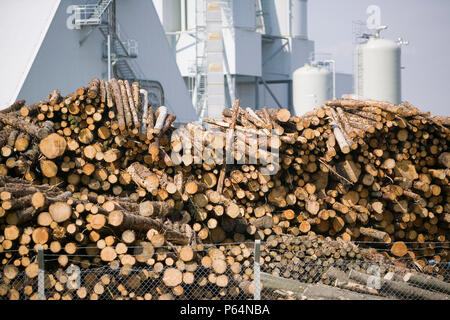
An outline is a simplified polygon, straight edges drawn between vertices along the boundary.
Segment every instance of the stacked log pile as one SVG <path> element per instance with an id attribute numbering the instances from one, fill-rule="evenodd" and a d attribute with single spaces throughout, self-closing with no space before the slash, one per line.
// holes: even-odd
<path id="1" fill-rule="evenodd" d="M 369 249 L 363 249 L 351 242 L 333 241 L 330 239 L 321 239 L 317 237 L 303 236 L 296 237 L 282 236 L 271 236 L 264 245 L 261 255 L 264 261 L 263 266 L 263 271 L 280 277 L 298 280 L 305 283 L 322 283 L 330 286 L 332 280 L 324 272 L 331 266 L 337 266 L 346 270 L 352 267 L 358 270 L 367 270 L 371 264 L 375 263 L 379 264 L 383 263 L 390 266 L 396 267 L 388 263 L 379 255 L 377 256 L 378 260 L 373 257 L 373 252 Z"/>
<path id="2" fill-rule="evenodd" d="M 426 271 L 428 260 L 448 261 L 450 154 L 448 148 L 450 120 L 444 117 L 433 117 L 420 111 L 406 102 L 397 106 L 378 101 L 334 100 L 300 117 L 292 116 L 288 110 L 242 108 L 237 100 L 232 108 L 224 110 L 222 120 L 205 119 L 210 129 L 196 123 L 188 123 L 175 130 L 175 118 L 164 106 L 156 108 L 148 105 L 146 93 L 137 83 L 113 79 L 109 82 L 93 78 L 89 84 L 66 96 L 54 89 L 46 99 L 29 106 L 22 99 L 0 113 L 0 254 L 4 283 L 11 284 L 20 270 L 28 270 L 35 277 L 36 265 L 35 256 L 38 245 L 54 256 L 57 267 L 66 267 L 74 262 L 86 268 L 105 264 L 114 270 L 146 265 L 163 271 L 181 261 L 179 247 L 193 248 L 211 243 L 242 243 L 247 240 L 260 239 L 270 242 L 283 234 L 336 239 L 346 242 L 361 241 L 385 250 L 393 257 L 411 260 L 417 268 Z M 183 296 L 178 284 L 168 291 L 161 289 L 154 297 Z M 227 164 L 217 151 L 221 148 L 239 164 Z M 358 252 L 343 245 L 341 249 L 358 259 Z M 267 269 L 277 275 L 277 264 Z M 201 254 L 197 256 L 197 266 L 204 260 Z M 297 243 L 300 251 L 311 249 Z M 275 257 L 265 256 L 269 265 Z M 236 263 L 225 255 L 224 261 Z M 274 241 L 282 248 L 283 241 Z M 252 261 L 242 258 L 248 266 Z"/>
<path id="3" fill-rule="evenodd" d="M 230 172 L 230 177 L 225 179 L 224 193 L 228 198 L 238 199 L 245 212 L 244 217 L 248 223 L 258 225 L 246 231 L 263 239 L 272 233 L 298 235 L 312 232 L 345 240 L 377 242 L 389 244 L 393 255 L 399 257 L 407 256 L 423 267 L 426 259 L 416 259 L 415 251 L 421 249 L 421 256 L 435 258 L 438 262 L 448 258 L 449 200 L 449 159 L 448 144 L 450 136 L 448 117 L 432 117 L 421 112 L 406 102 L 398 106 L 376 101 L 333 100 L 301 117 L 291 116 L 287 109 L 254 111 L 248 108 L 226 109 L 223 113 L 223 121 L 205 120 L 209 123 L 225 131 L 233 122 L 233 111 L 238 113 L 235 129 L 246 133 L 245 143 L 253 145 L 251 133 L 269 129 L 278 133 L 280 142 L 280 169 L 276 175 L 266 176 L 245 171 L 243 166 Z M 235 158 L 241 157 L 237 151 Z M 437 242 L 426 246 L 427 242 Z"/>

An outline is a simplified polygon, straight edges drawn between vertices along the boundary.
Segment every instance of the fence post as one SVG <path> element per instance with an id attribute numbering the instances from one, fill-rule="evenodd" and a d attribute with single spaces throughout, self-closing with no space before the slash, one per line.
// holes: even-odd
<path id="1" fill-rule="evenodd" d="M 255 240 L 254 251 L 254 300 L 260 300 L 260 292 L 261 288 L 260 277 L 260 240 Z"/>
<path id="2" fill-rule="evenodd" d="M 45 288 L 44 269 L 44 255 L 43 248 L 41 245 L 38 250 L 38 269 L 39 267 L 38 276 L 38 299 L 41 300 L 45 300 Z"/>

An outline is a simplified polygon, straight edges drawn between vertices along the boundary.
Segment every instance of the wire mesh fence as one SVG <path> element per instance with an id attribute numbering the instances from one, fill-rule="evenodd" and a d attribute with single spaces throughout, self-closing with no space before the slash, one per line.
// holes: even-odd
<path id="1" fill-rule="evenodd" d="M 172 252 L 159 251 L 157 259 L 149 258 L 145 263 L 131 265 L 130 261 L 136 262 L 135 256 L 121 257 L 121 263 L 114 261 L 108 265 L 95 264 L 87 261 L 86 257 L 80 256 L 71 256 L 66 267 L 53 268 L 59 260 L 50 253 L 44 257 L 45 266 L 43 286 L 44 295 L 43 299 L 50 300 L 168 300 L 176 299 L 183 300 L 189 299 L 202 300 L 224 299 L 231 300 L 244 300 L 253 299 L 253 248 L 242 244 L 229 251 L 222 246 L 222 250 L 214 248 L 207 248 L 195 251 L 195 259 L 188 258 L 187 261 L 176 259 Z M 0 299 L 21 300 L 39 300 L 39 287 L 38 274 L 34 272 L 17 272 L 17 268 L 10 268 L 12 271 L 3 272 L 0 281 Z"/>
<path id="2" fill-rule="evenodd" d="M 434 264 L 435 276 L 414 270 L 389 264 L 363 261 L 359 260 L 347 260 L 330 264 L 326 260 L 310 263 L 275 264 L 270 268 L 262 269 L 263 296 L 269 299 L 305 299 L 368 300 L 397 299 L 406 300 L 450 300 L 450 266 L 446 263 L 438 263 Z M 441 275 L 436 278 L 436 274 Z"/>
<path id="3" fill-rule="evenodd" d="M 336 241 L 300 241 L 294 238 L 286 238 L 284 243 L 267 243 L 262 247 L 261 256 L 261 275 L 263 290 L 262 296 L 271 299 L 416 299 L 450 300 L 450 263 L 441 261 L 441 257 L 445 257 L 449 248 L 448 243 L 410 243 L 410 248 L 407 255 L 393 259 L 388 253 L 390 245 L 379 243 L 348 243 Z"/>
<path id="4" fill-rule="evenodd" d="M 263 300 L 290 299 L 296 300 L 315 299 L 426 299 L 450 300 L 450 263 L 428 260 L 426 266 L 417 266 L 412 260 L 402 261 L 370 260 L 354 247 L 342 247 L 338 250 L 331 250 L 314 244 L 304 249 L 304 243 L 286 248 L 281 245 L 273 247 L 265 243 L 261 245 L 248 243 L 232 246 L 207 247 L 194 251 L 194 257 L 183 260 L 160 247 L 158 255 L 146 260 L 140 256 L 140 264 L 136 260 L 136 255 L 122 256 L 108 264 L 91 262 L 100 261 L 100 257 L 69 256 L 66 266 L 59 265 L 58 257 L 50 253 L 43 255 L 43 261 L 37 269 L 37 254 L 24 271 L 12 264 L 6 264 L 0 273 L 0 300 L 173 300 L 246 300 L 259 299 Z"/>
<path id="5" fill-rule="evenodd" d="M 151 300 L 194 299 L 198 300 L 225 299 L 245 299 L 252 298 L 240 290 L 234 276 L 228 271 L 218 275 L 209 268 L 200 267 L 183 271 L 167 267 L 159 271 L 148 268 L 122 268 L 118 270 L 114 270 L 108 267 L 80 271 L 73 269 L 75 272 L 70 275 L 66 273 L 48 275 L 46 283 L 46 297 L 51 300 L 66 299 L 77 300 L 81 299 L 98 300 Z"/>

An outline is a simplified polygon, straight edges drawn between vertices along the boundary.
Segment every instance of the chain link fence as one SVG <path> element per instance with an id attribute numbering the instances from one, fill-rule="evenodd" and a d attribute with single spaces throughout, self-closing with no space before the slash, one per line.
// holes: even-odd
<path id="1" fill-rule="evenodd" d="M 417 300 L 450 300 L 450 266 L 446 263 L 436 263 L 434 267 L 439 277 L 407 268 L 395 266 L 390 264 L 353 260 L 348 260 L 337 263 L 327 264 L 325 260 L 312 263 L 277 264 L 271 268 L 264 268 L 261 277 L 263 285 L 263 296 L 269 299 L 296 299 L 304 300 L 308 299 L 317 300 L 325 299 L 340 300 L 382 300 L 386 299 Z"/>
<path id="2" fill-rule="evenodd" d="M 450 263 L 429 260 L 425 267 L 417 267 L 410 261 L 403 263 L 399 258 L 396 262 L 376 261 L 368 261 L 358 254 L 326 252 L 319 256 L 315 253 L 296 249 L 284 251 L 257 243 L 250 245 L 241 244 L 240 249 L 228 249 L 222 245 L 213 252 L 207 248 L 195 251 L 195 258 L 186 262 L 167 255 L 160 255 L 155 259 L 149 259 L 146 264 L 136 265 L 119 263 L 106 265 L 87 262 L 86 257 L 71 256 L 65 267 L 55 267 L 58 259 L 50 254 L 35 257 L 35 261 L 39 262 L 39 270 L 17 271 L 21 268 L 10 267 L 0 273 L 0 300 L 203 300 L 278 300 L 335 299 L 341 300 L 396 299 L 419 299 L 450 300 Z"/>

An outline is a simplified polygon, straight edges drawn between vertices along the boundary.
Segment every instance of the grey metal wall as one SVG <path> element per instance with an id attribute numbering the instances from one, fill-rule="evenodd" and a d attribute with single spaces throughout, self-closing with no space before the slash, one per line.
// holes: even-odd
<path id="1" fill-rule="evenodd" d="M 71 30 L 66 27 L 66 22 L 70 14 L 66 12 L 68 6 L 74 4 L 83 4 L 87 1 L 63 0 L 60 4 L 17 98 L 25 99 L 30 103 L 43 99 L 51 90 L 60 89 L 63 95 L 74 91 L 79 87 L 87 84 L 92 77 L 107 78 L 107 64 L 102 58 L 103 37 L 98 29 L 94 30 L 80 46 L 80 40 L 88 33 L 88 27 L 80 30 Z M 194 110 L 187 90 L 176 63 L 174 54 L 170 48 L 151 0 L 125 0 L 117 2 L 117 20 L 121 28 L 131 39 L 137 40 L 139 52 L 137 58 L 133 64 L 138 66 L 145 79 L 160 81 L 164 89 L 166 105 L 170 112 L 177 114 L 177 122 L 183 123 L 197 120 L 197 116 Z M 24 24 L 24 28 L 33 28 L 33 26 Z"/>
<path id="2" fill-rule="evenodd" d="M 79 42 L 88 30 L 71 30 L 66 27 L 66 21 L 70 15 L 66 13 L 67 7 L 72 4 L 80 3 L 80 1 L 70 1 L 66 0 L 61 2 L 26 79 L 17 98 L 25 99 L 29 103 L 36 102 L 44 98 L 51 90 L 59 89 L 62 94 L 67 94 L 88 83 L 92 77 L 106 77 L 106 63 L 102 61 L 102 44 L 103 38 L 98 30 L 94 31 L 84 43 L 81 47 Z M 34 26 L 26 26 L 25 27 L 31 28 Z"/>

